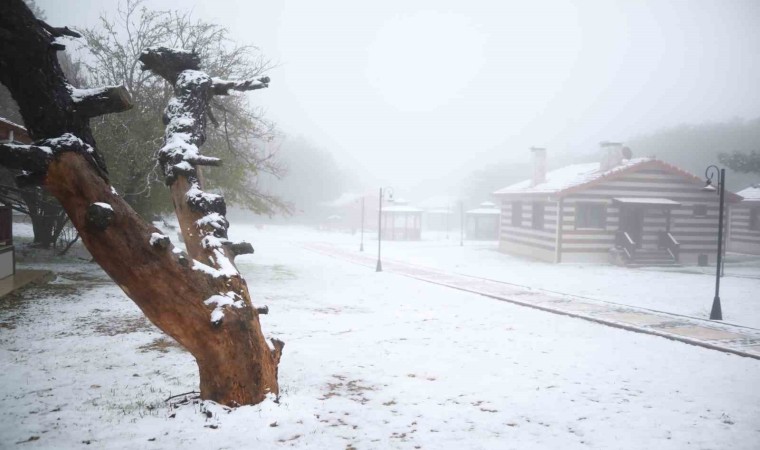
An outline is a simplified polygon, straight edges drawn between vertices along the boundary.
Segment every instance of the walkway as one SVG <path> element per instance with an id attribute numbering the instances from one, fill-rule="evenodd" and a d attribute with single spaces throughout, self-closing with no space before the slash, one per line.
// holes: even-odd
<path id="1" fill-rule="evenodd" d="M 494 280 L 441 271 L 425 267 L 383 259 L 383 271 L 485 296 L 523 306 L 591 321 L 609 326 L 663 337 L 690 344 L 752 358 L 760 359 L 760 330 L 756 329 L 630 306 L 589 299 L 551 293 Z M 315 243 L 304 246 L 309 250 L 375 269 L 377 259 L 362 253 L 346 251 L 329 244 Z"/>

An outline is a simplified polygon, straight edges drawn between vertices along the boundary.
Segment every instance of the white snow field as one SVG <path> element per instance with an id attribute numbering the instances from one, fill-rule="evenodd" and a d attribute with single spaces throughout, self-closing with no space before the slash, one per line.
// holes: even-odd
<path id="1" fill-rule="evenodd" d="M 231 238 L 248 238 L 257 252 L 237 259 L 257 305 L 269 305 L 271 314 L 262 317 L 264 333 L 286 341 L 280 369 L 281 401 L 229 410 L 207 402 L 169 408 L 164 401 L 167 397 L 197 389 L 197 369 L 192 359 L 144 319 L 140 311 L 94 264 L 83 262 L 47 266 L 58 274 L 57 281 L 0 300 L 0 448 L 198 449 L 297 448 L 328 449 L 757 449 L 760 437 L 760 361 L 530 309 L 372 269 L 304 250 L 299 243 L 320 240 L 350 246 L 358 236 L 327 235 L 299 228 L 267 227 L 262 229 L 232 224 Z M 502 254 L 476 248 L 440 250 L 424 242 L 418 263 L 448 265 L 460 271 L 474 270 L 482 263 L 483 275 L 495 276 Z M 573 286 L 566 267 L 548 266 L 521 284 L 541 283 L 560 292 Z M 683 274 L 669 274 L 665 286 L 674 297 L 685 298 L 680 291 L 702 289 Z M 388 244 L 383 250 L 387 258 L 411 258 L 413 250 L 401 253 L 406 244 Z M 531 262 L 509 264 L 516 278 L 530 273 Z M 576 267 L 574 274 L 611 271 L 615 268 Z M 578 294 L 593 288 L 586 278 L 576 280 Z M 610 287 L 635 285 L 635 281 L 609 280 Z M 662 274 L 639 271 L 655 282 Z M 607 294 L 598 284 L 595 297 Z"/>

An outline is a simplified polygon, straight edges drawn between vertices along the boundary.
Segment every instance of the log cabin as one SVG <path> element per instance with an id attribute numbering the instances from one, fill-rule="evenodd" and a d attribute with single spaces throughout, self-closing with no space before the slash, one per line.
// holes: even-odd
<path id="1" fill-rule="evenodd" d="M 601 142 L 599 162 L 573 165 L 546 172 L 546 149 L 532 147 L 533 173 L 531 178 L 496 191 L 501 208 L 499 247 L 503 252 L 551 262 L 610 262 L 630 266 L 691 264 L 715 260 L 717 255 L 719 198 L 714 189 L 706 190 L 704 180 L 684 170 L 655 158 L 634 158 L 629 149 L 620 143 Z M 738 202 L 741 197 L 726 191 L 726 205 Z"/>

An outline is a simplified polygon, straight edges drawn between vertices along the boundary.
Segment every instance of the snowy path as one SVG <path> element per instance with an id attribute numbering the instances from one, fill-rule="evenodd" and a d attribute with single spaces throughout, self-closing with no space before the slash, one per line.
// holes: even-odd
<path id="1" fill-rule="evenodd" d="M 739 326 L 618 304 L 549 293 L 488 279 L 438 271 L 430 268 L 386 260 L 382 262 L 384 270 L 424 281 L 478 294 L 556 314 L 562 314 L 632 331 L 650 334 L 694 345 L 753 358 L 760 359 L 760 330 Z M 352 252 L 324 243 L 305 244 L 305 248 L 331 256 L 338 257 L 368 267 L 375 267 L 376 258 L 368 255 Z"/>
<path id="2" fill-rule="evenodd" d="M 383 241 L 383 258 L 418 266 L 428 267 L 442 272 L 455 273 L 494 280 L 547 292 L 564 294 L 705 319 L 709 316 L 715 289 L 714 267 L 648 268 L 633 269 L 605 264 L 548 263 L 498 252 L 497 242 L 466 242 L 461 247 L 458 240 L 435 239 L 419 241 Z M 760 261 L 756 258 L 743 258 L 735 254 L 730 257 L 733 262 L 726 269 L 726 274 L 721 283 L 721 294 L 724 320 L 729 323 L 760 329 Z M 359 237 L 344 233 L 302 232 L 305 242 L 325 242 L 350 253 L 359 249 Z M 377 241 L 366 236 L 365 254 L 376 257 Z"/>
<path id="3" fill-rule="evenodd" d="M 155 329 L 109 279 L 91 263 L 52 268 L 60 278 L 48 286 L 31 288 L 10 301 L 0 301 L 0 438 L 0 448 L 97 449 L 147 448 L 270 449 L 297 448 L 328 449 L 642 449 L 725 448 L 754 450 L 760 439 L 760 362 L 750 359 L 500 302 L 482 296 L 371 269 L 301 249 L 302 236 L 289 230 L 236 227 L 237 238 L 247 238 L 256 244 L 256 254 L 239 258 L 256 303 L 270 306 L 270 314 L 262 318 L 265 333 L 287 342 L 280 370 L 282 401 L 227 411 L 209 404 L 168 410 L 164 401 L 168 396 L 197 389 L 197 368 L 192 358 Z M 212 418 L 200 413 L 201 407 L 210 410 Z"/>

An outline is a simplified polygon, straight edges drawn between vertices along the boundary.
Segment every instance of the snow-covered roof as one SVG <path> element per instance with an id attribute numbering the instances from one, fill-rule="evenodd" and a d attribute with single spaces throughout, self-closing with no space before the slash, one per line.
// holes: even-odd
<path id="1" fill-rule="evenodd" d="M 416 202 L 417 205 L 429 211 L 432 210 L 444 210 L 454 205 L 458 204 L 460 200 L 458 197 L 450 195 L 441 195 L 439 196 L 429 197 L 420 202 Z"/>
<path id="2" fill-rule="evenodd" d="M 498 215 L 501 213 L 500 209 L 492 208 L 478 208 L 466 211 L 466 214 L 471 215 Z"/>
<path id="3" fill-rule="evenodd" d="M 680 206 L 680 203 L 666 198 L 658 198 L 636 197 L 617 197 L 612 200 L 616 202 L 628 204 L 647 205 L 677 206 Z"/>
<path id="4" fill-rule="evenodd" d="M 403 204 L 399 205 L 397 204 L 395 205 L 383 206 L 382 210 L 384 214 L 385 212 L 394 213 L 402 213 L 406 212 L 411 213 L 421 213 L 422 211 L 421 209 L 410 206 Z"/>
<path id="5" fill-rule="evenodd" d="M 753 185 L 736 193 L 740 196 L 743 197 L 744 201 L 753 202 L 760 202 L 760 183 Z"/>
<path id="6" fill-rule="evenodd" d="M 500 215 L 501 211 L 496 204 L 492 202 L 487 201 L 480 204 L 478 208 L 473 209 L 466 211 L 466 214 L 473 215 Z"/>
<path id="7" fill-rule="evenodd" d="M 24 132 L 26 132 L 27 131 L 25 127 L 16 123 L 13 122 L 5 118 L 1 117 L 0 118 L 0 123 L 2 123 L 6 125 L 20 130 Z"/>
<path id="8" fill-rule="evenodd" d="M 325 206 L 332 207 L 338 207 L 345 206 L 362 198 L 365 195 L 354 193 L 343 193 L 337 198 L 333 200 L 326 202 L 321 203 Z"/>
<path id="9" fill-rule="evenodd" d="M 525 180 L 494 192 L 497 195 L 501 194 L 538 193 L 553 194 L 597 180 L 613 174 L 642 164 L 653 160 L 650 158 L 633 158 L 635 159 L 625 160 L 619 165 L 607 171 L 601 171 L 599 162 L 571 165 L 546 173 L 546 182 L 532 186 L 532 179 Z"/>

